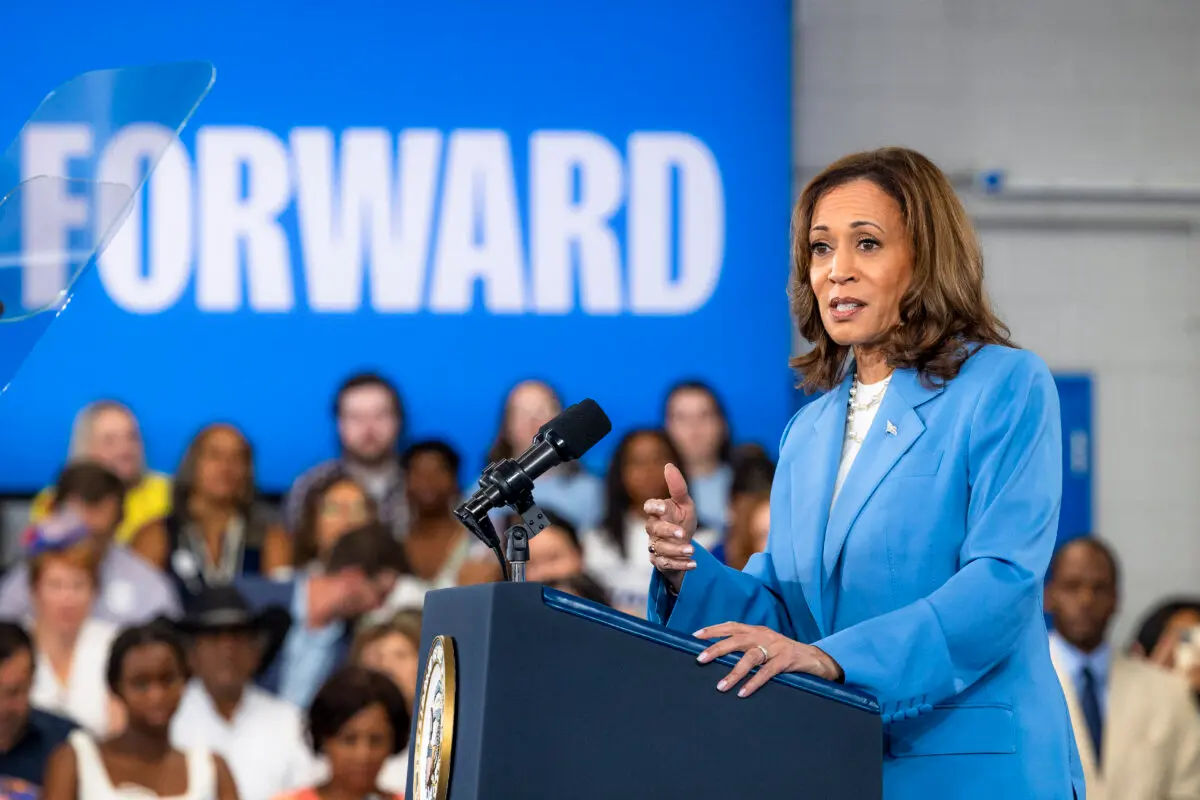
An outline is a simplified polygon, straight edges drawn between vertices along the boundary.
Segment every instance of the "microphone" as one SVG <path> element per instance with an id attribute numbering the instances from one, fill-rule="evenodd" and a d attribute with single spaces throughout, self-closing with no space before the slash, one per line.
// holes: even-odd
<path id="1" fill-rule="evenodd" d="M 489 541 L 480 530 L 492 531 L 490 527 L 479 524 L 491 510 L 512 506 L 522 511 L 522 506 L 531 505 L 533 484 L 536 478 L 556 466 L 578 459 L 609 433 L 612 428 L 611 420 L 593 399 L 586 399 L 566 409 L 539 429 L 529 448 L 515 459 L 504 459 L 488 466 L 481 476 L 479 489 L 455 510 L 455 516 L 492 547 L 498 543 Z"/>

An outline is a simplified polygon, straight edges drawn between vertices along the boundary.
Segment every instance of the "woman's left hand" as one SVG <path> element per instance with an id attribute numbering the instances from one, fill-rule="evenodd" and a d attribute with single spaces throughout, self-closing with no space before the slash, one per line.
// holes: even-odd
<path id="1" fill-rule="evenodd" d="M 727 676 L 717 684 L 718 690 L 724 692 L 736 685 L 755 667 L 759 668 L 738 693 L 738 697 L 748 697 L 775 675 L 787 672 L 805 673 L 840 683 L 844 678 L 844 672 L 834 659 L 819 648 L 794 641 L 769 628 L 732 622 L 728 622 L 699 630 L 693 636 L 704 639 L 722 639 L 701 653 L 696 660 L 703 664 L 734 652 L 744 653 L 742 657 Z"/>

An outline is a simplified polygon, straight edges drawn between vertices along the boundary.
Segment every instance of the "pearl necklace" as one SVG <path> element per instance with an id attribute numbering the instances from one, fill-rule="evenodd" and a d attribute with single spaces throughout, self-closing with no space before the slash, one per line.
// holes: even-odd
<path id="1" fill-rule="evenodd" d="M 856 373 L 849 391 L 848 410 L 846 424 L 846 434 L 849 439 L 859 444 L 863 443 L 864 437 L 854 430 L 855 413 L 869 410 L 881 402 L 891 378 L 891 373 L 882 381 L 882 385 L 876 394 L 864 403 L 857 403 L 856 399 L 859 380 Z"/>

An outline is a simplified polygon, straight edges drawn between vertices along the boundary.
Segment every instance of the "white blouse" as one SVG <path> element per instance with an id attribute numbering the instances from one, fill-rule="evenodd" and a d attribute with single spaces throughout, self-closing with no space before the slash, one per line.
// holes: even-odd
<path id="1" fill-rule="evenodd" d="M 71 733 L 68 740 L 75 752 L 78 778 L 78 800 L 147 800 L 160 797 L 144 787 L 128 784 L 113 786 L 95 740 L 84 731 L 78 730 Z M 215 760 L 210 752 L 201 748 L 196 748 L 185 751 L 187 767 L 187 788 L 185 793 L 160 800 L 215 800 L 217 793 L 217 781 Z"/>
<path id="2" fill-rule="evenodd" d="M 30 696 L 31 703 L 37 708 L 69 718 L 97 736 L 106 736 L 110 731 L 109 707 L 110 695 L 106 679 L 106 671 L 110 648 L 119 630 L 115 624 L 89 617 L 83 624 L 76 641 L 69 674 L 65 683 L 60 682 L 47 657 L 39 650 L 36 657 L 34 678 Z"/>

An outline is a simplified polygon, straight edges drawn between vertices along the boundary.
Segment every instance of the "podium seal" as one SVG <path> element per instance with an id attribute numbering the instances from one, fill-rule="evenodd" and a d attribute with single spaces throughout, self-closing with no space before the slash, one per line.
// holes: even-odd
<path id="1" fill-rule="evenodd" d="M 456 670 L 453 638 L 440 635 L 434 638 L 427 658 L 419 705 L 417 710 L 418 718 L 413 754 L 413 780 L 412 793 L 416 800 L 443 800 L 447 798 L 454 730 L 456 690 Z"/>

